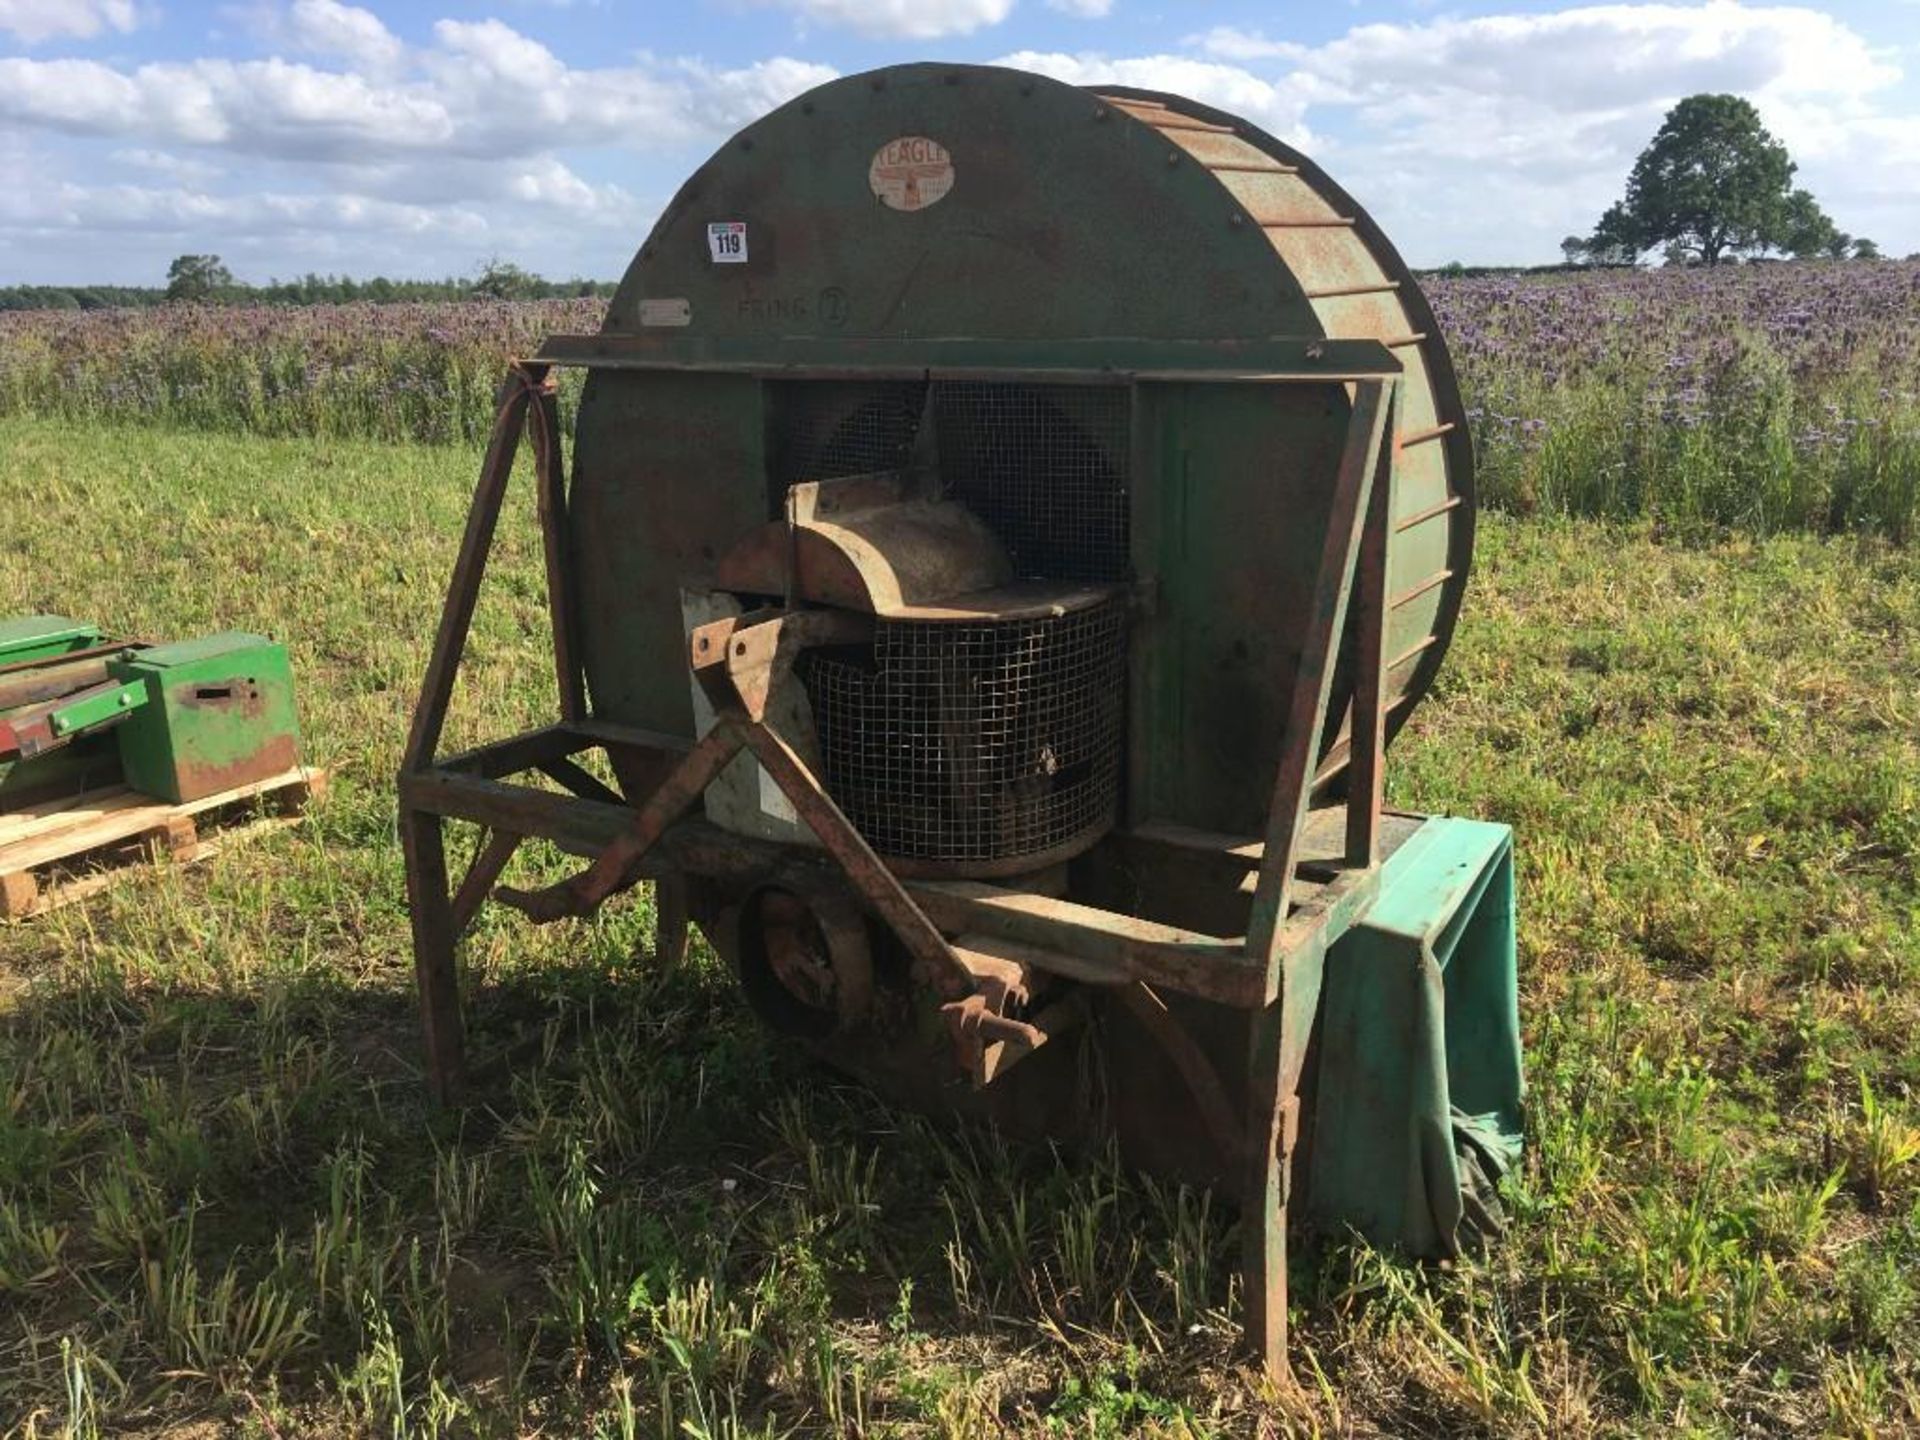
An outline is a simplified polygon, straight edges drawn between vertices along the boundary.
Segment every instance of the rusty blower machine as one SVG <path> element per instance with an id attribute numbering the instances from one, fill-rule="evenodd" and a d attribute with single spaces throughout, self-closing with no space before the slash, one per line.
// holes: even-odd
<path id="1" fill-rule="evenodd" d="M 1172 95 L 1072 87 L 1008 69 L 916 64 L 835 81 L 751 124 L 687 182 L 638 251 L 596 336 L 559 336 L 510 369 L 400 775 L 401 811 L 431 1082 L 451 1099 L 464 1069 L 454 945 L 490 894 L 540 922 L 585 914 L 644 879 L 656 884 L 664 954 L 697 922 L 764 1021 L 909 1105 L 965 1110 L 1024 1134 L 1117 1139 L 1140 1167 L 1219 1187 L 1243 1206 L 1247 1329 L 1265 1365 L 1284 1371 L 1288 1222 L 1438 1257 L 1498 1223 L 1493 1187 L 1518 1156 L 1521 1095 L 1510 834 L 1503 826 L 1384 808 L 1382 755 L 1438 672 L 1467 581 L 1474 517 L 1470 440 L 1446 349 L 1414 278 L 1367 214 L 1308 160 L 1244 121 Z M 532 437 L 559 710 L 553 725 L 444 758 L 438 744 L 508 477 L 522 434 Z M 545 837 L 589 863 L 539 891 L 498 884 L 525 837 Z M 585 367 L 567 480 L 553 370 Z M 445 822 L 480 826 L 470 869 L 450 877 Z M 579 763 L 599 749 L 615 785 Z"/>

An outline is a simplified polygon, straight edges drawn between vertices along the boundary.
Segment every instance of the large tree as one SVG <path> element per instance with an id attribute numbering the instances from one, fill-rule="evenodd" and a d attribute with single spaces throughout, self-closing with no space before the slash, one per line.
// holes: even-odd
<path id="1" fill-rule="evenodd" d="M 220 291 L 231 289 L 235 283 L 233 275 L 217 255 L 185 254 L 175 258 L 169 266 L 166 293 L 168 299 L 197 301 L 215 298 Z"/>
<path id="2" fill-rule="evenodd" d="M 1731 94 L 1700 94 L 1678 102 L 1630 171 L 1624 199 L 1609 209 L 1596 231 L 1592 247 L 1639 254 L 1652 249 L 1713 265 L 1730 256 L 1776 250 L 1809 255 L 1829 250 L 1839 234 L 1808 192 L 1792 188 L 1795 167 L 1784 146 L 1767 131 L 1751 102 Z"/>

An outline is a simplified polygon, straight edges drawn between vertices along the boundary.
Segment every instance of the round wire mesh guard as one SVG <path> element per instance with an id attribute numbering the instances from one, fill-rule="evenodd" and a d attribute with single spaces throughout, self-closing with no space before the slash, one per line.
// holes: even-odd
<path id="1" fill-rule="evenodd" d="M 1115 823 L 1126 675 L 1123 597 L 1115 593 L 1053 617 L 992 620 L 880 622 L 872 649 L 815 651 L 802 667 L 831 796 L 879 854 L 912 867 L 958 874 L 1005 873 L 1062 859 L 1087 848 Z"/>

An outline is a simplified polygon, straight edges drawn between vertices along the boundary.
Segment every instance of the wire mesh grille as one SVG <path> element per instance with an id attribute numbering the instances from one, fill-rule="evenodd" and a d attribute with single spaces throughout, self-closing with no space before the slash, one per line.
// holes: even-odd
<path id="1" fill-rule="evenodd" d="M 815 651 L 803 666 L 830 793 L 867 840 L 883 855 L 956 865 L 1036 855 L 1093 839 L 1113 824 L 1117 799 L 1125 681 L 1124 604 L 1117 596 L 1059 617 L 981 622 L 882 622 L 871 651 Z"/>
<path id="2" fill-rule="evenodd" d="M 1125 387 L 942 381 L 930 386 L 939 473 L 947 493 L 974 512 L 1006 546 L 1020 578 L 1106 583 L 1124 581 L 1129 575 L 1128 530 L 1129 395 Z M 782 383 L 775 392 L 769 446 L 775 503 L 794 482 L 891 469 L 909 461 L 927 404 L 929 387 L 912 381 L 857 384 L 823 381 Z"/>
<path id="3" fill-rule="evenodd" d="M 926 385 L 915 381 L 860 383 L 809 381 L 776 385 L 770 409 L 769 457 L 776 505 L 793 483 L 892 469 L 906 463 L 924 406 Z"/>
<path id="4" fill-rule="evenodd" d="M 1128 578 L 1128 464 L 1130 449 L 1129 391 L 1119 386 L 1079 386 L 997 382 L 941 382 L 932 388 L 940 473 L 947 493 L 978 515 L 1007 548 L 1019 577 L 1104 583 Z"/>

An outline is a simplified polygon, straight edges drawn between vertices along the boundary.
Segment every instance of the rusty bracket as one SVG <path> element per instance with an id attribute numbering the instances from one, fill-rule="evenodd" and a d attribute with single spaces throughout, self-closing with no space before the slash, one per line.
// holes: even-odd
<path id="1" fill-rule="evenodd" d="M 1024 1010 L 1033 999 L 1036 977 L 1025 963 L 956 945 L 953 954 L 975 984 L 975 991 L 941 1006 L 942 1019 L 946 1022 L 956 1059 L 980 1089 L 1014 1061 L 1041 1045 L 1046 1037 L 1036 1026 L 1017 1019 L 1014 1012 Z"/>
<path id="2" fill-rule="evenodd" d="M 1007 1017 L 1004 1011 L 1027 1003 L 1031 980 L 1017 963 L 975 973 L 835 803 L 806 761 L 766 720 L 768 701 L 804 648 L 854 642 L 871 634 L 869 619 L 831 610 L 784 611 L 776 609 L 716 620 L 695 628 L 689 636 L 689 664 L 720 718 L 656 789 L 628 827 L 586 869 L 555 885 L 531 893 L 502 887 L 495 895 L 538 923 L 587 914 L 637 881 L 647 852 L 671 824 L 691 807 L 744 746 L 795 808 L 869 908 L 893 931 L 912 958 L 914 975 L 943 998 L 961 1061 L 980 1085 L 1047 1040 L 1047 1028 Z M 1065 1012 L 1055 1020 L 1072 1024 Z"/>
<path id="3" fill-rule="evenodd" d="M 694 673 L 717 711 L 737 705 L 751 721 L 762 723 L 770 698 L 784 681 L 803 650 L 813 646 L 858 643 L 871 637 L 873 623 L 865 617 L 837 610 L 785 611 L 771 608 L 709 622 L 695 628 L 689 638 L 689 659 Z"/>
<path id="4" fill-rule="evenodd" d="M 818 610 L 797 612 L 763 611 L 697 626 L 689 638 L 689 664 L 714 703 L 719 720 L 652 794 L 629 829 L 604 849 L 586 870 L 543 890 L 528 892 L 502 888 L 496 896 L 538 922 L 589 914 L 607 899 L 637 882 L 644 857 L 666 828 L 694 803 L 743 746 L 748 748 L 845 872 L 850 883 L 907 947 L 919 975 L 947 1000 L 973 993 L 973 981 L 942 935 L 829 796 L 804 759 L 765 722 L 766 703 L 779 679 L 807 646 L 855 641 L 871 633 L 868 620 L 840 612 Z"/>
<path id="5" fill-rule="evenodd" d="M 1088 1013 L 1083 992 L 1073 992 L 1026 1021 L 994 1013 L 985 994 L 976 993 L 942 1006 L 960 1065 L 970 1075 L 975 1089 L 984 1088 L 1044 1045 L 1083 1024 Z"/>
<path id="6" fill-rule="evenodd" d="M 502 829 L 494 829 L 488 833 L 451 901 L 451 921 L 453 932 L 457 935 L 465 931 L 522 840 L 521 835 Z"/>
<path id="7" fill-rule="evenodd" d="M 744 742 L 738 721 L 726 714 L 675 766 L 638 811 L 630 827 L 607 846 L 588 867 L 566 880 L 534 892 L 500 886 L 494 897 L 539 923 L 590 914 L 608 899 L 637 883 L 645 856 L 663 832 L 702 796 L 706 789 L 740 750 Z"/>
<path id="8" fill-rule="evenodd" d="M 1032 1002 L 1037 985 L 1034 970 L 1024 962 L 956 945 L 953 952 L 995 1014 L 1005 1015 Z"/>
<path id="9" fill-rule="evenodd" d="M 746 745 L 845 874 L 850 884 L 897 936 L 913 960 L 915 975 L 946 999 L 958 999 L 974 992 L 973 980 L 940 931 L 830 797 L 804 760 L 778 733 L 764 723 L 745 722 L 742 729 Z"/>

